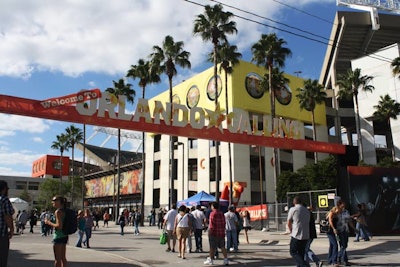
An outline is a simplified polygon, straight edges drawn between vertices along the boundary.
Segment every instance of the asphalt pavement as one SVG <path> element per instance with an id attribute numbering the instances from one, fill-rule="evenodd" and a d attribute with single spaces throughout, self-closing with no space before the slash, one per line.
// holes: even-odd
<path id="1" fill-rule="evenodd" d="M 134 235 L 132 226 L 125 227 L 125 235 L 121 236 L 119 226 L 110 222 L 109 228 L 103 227 L 100 221 L 100 228 L 93 232 L 91 243 L 91 248 L 75 248 L 76 235 L 71 235 L 67 247 L 68 267 L 114 267 L 151 266 L 172 267 L 183 266 L 188 267 L 201 266 L 208 255 L 208 241 L 207 234 L 203 233 L 203 253 L 187 253 L 185 259 L 178 258 L 178 253 L 165 252 L 167 245 L 159 245 L 159 236 L 161 232 L 156 226 L 145 226 L 140 228 L 141 235 Z M 277 232 L 264 232 L 252 229 L 249 233 L 250 244 L 245 244 L 243 232 L 241 233 L 238 253 L 229 253 L 230 266 L 296 266 L 289 254 L 289 246 L 290 236 Z M 400 266 L 400 236 L 374 236 L 371 241 L 354 242 L 350 238 L 348 250 L 349 259 L 353 266 Z M 25 230 L 25 234 L 12 237 L 8 267 L 39 267 L 53 266 L 54 260 L 52 248 L 51 237 L 42 237 L 39 231 L 39 227 L 35 227 L 33 234 Z M 321 234 L 312 244 L 313 251 L 325 262 L 324 266 L 328 266 L 326 262 L 329 244 L 326 235 Z M 214 260 L 214 265 L 222 265 L 222 259 Z"/>

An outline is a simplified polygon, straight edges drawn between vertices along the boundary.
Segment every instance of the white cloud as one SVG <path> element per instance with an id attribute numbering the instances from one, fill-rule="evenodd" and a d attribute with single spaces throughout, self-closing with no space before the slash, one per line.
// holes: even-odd
<path id="1" fill-rule="evenodd" d="M 0 166 L 0 175 L 13 176 L 29 177 L 31 176 L 31 172 L 27 171 L 19 171 L 11 168 L 5 167 Z"/>
<path id="2" fill-rule="evenodd" d="M 49 129 L 51 122 L 41 119 L 34 118 L 15 115 L 0 114 L 0 121 L 4 123 L 0 123 L 0 137 L 5 136 L 10 136 L 14 135 L 16 131 L 31 133 L 42 133 Z"/>
<path id="3" fill-rule="evenodd" d="M 43 139 L 40 137 L 33 137 L 32 140 L 37 143 L 45 143 Z"/>
<path id="4" fill-rule="evenodd" d="M 12 76 L 28 78 L 35 71 L 58 71 L 70 76 L 77 76 L 88 71 L 111 74 L 124 73 L 132 63 L 148 55 L 154 45 L 160 45 L 166 35 L 172 35 L 176 41 L 184 41 L 186 50 L 191 52 L 191 60 L 193 68 L 205 62 L 204 57 L 210 50 L 210 44 L 204 45 L 200 37 L 193 37 L 192 32 L 194 19 L 199 14 L 203 13 L 203 7 L 180 0 L 154 1 L 133 0 L 129 1 L 110 1 L 106 0 L 90 1 L 69 1 L 3 0 L 0 15 L 0 75 Z M 248 49 L 254 41 L 258 39 L 261 33 L 270 30 L 264 27 L 235 17 L 239 34 L 231 38 L 232 42 L 238 44 L 240 50 Z M 277 12 L 285 7 L 274 2 L 262 0 L 245 1 L 232 0 L 224 1 L 230 5 L 239 7 L 267 17 L 278 16 Z M 261 20 L 250 15 L 225 7 L 224 9 L 244 17 Z M 297 8 L 303 3 L 316 2 L 315 0 L 296 1 Z M 198 3 L 213 5 L 210 1 L 203 0 Z"/>

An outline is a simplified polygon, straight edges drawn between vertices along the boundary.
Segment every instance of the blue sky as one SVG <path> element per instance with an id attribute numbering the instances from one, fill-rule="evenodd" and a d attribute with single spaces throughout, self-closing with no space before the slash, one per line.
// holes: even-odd
<path id="1" fill-rule="evenodd" d="M 203 7 L 183 0 L 124 0 L 116 1 L 98 0 L 94 1 L 10 0 L 0 0 L 0 94 L 9 95 L 40 100 L 70 94 L 85 88 L 99 88 L 103 90 L 112 86 L 112 81 L 124 77 L 130 66 L 136 64 L 139 58 L 146 58 L 151 52 L 152 45 L 160 45 L 166 35 L 172 35 L 174 39 L 185 43 L 185 50 L 190 51 L 191 70 L 178 70 L 178 76 L 174 78 L 175 84 L 211 66 L 206 60 L 206 56 L 211 50 L 211 44 L 204 44 L 200 38 L 192 35 L 193 21 L 197 15 L 203 13 Z M 63 132 L 71 124 L 67 123 L 5 114 L 0 114 L 0 175 L 30 176 L 32 162 L 44 154 L 60 154 L 50 148 L 57 135 Z M 332 24 L 325 21 L 333 21 L 337 8 L 335 0 L 303 0 L 293 1 L 255 0 L 249 1 L 233 0 L 219 1 L 241 9 L 324 37 L 329 38 Z M 285 39 L 293 54 L 286 64 L 285 72 L 292 74 L 301 70 L 300 77 L 318 79 L 326 49 L 326 45 L 302 38 L 249 21 L 235 18 L 239 34 L 229 38 L 230 42 L 237 45 L 245 61 L 251 61 L 250 47 L 260 39 L 262 33 L 276 32 L 279 37 Z M 295 30 L 225 6 L 224 10 L 256 21 L 301 34 Z M 165 75 L 161 84 L 147 88 L 146 99 L 167 89 L 167 81 Z M 94 145 L 100 145 L 106 138 L 106 134 L 98 134 L 88 142 Z M 136 150 L 138 143 L 134 140 L 127 140 L 123 146 L 124 150 Z M 284 3 L 324 19 L 320 20 L 279 3 Z M 140 97 L 141 91 L 136 81 L 129 80 Z M 115 149 L 115 137 L 104 145 Z M 195 3 L 214 5 L 213 1 L 200 0 Z M 92 127 L 88 127 L 88 136 L 92 135 L 93 131 Z M 83 154 L 76 152 L 76 158 L 81 159 Z"/>

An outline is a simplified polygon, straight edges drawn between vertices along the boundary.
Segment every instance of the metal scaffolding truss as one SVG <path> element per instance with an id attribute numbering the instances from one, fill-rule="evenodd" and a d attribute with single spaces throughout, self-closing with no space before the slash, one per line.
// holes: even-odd
<path id="1" fill-rule="evenodd" d="M 105 144 L 114 136 L 118 136 L 118 129 L 105 127 L 94 126 L 93 129 L 93 134 L 85 141 L 88 142 L 93 138 L 100 133 L 108 134 L 107 135 L 107 136 L 100 146 L 100 147 L 104 147 Z M 128 139 L 132 139 L 141 140 L 140 144 L 137 148 L 137 152 L 140 150 L 143 145 L 142 133 L 133 131 L 121 130 L 121 145 L 123 145 Z"/>
<path id="2" fill-rule="evenodd" d="M 378 9 L 378 10 L 382 10 L 395 13 L 400 14 L 400 0 L 337 0 L 337 4 L 340 5 L 349 6 L 354 5 L 370 7 Z"/>

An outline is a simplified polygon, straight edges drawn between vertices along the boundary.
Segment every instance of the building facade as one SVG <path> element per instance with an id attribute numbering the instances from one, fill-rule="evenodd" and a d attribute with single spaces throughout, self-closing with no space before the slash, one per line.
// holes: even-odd
<path id="1" fill-rule="evenodd" d="M 170 139 L 168 135 L 152 134 L 147 134 L 145 144 L 146 165 L 145 174 L 145 202 L 146 209 L 153 207 L 166 206 L 170 203 L 187 198 L 202 190 L 215 195 L 216 189 L 216 175 L 215 171 L 216 145 L 219 144 L 220 171 L 220 192 L 230 183 L 230 159 L 232 167 L 232 182 L 241 184 L 244 188 L 239 203 L 248 205 L 275 201 L 275 182 L 273 176 L 274 164 L 272 160 L 273 149 L 268 147 L 255 147 L 247 145 L 214 141 L 210 140 L 181 137 L 172 138 L 175 144 L 174 151 L 175 168 L 171 171 L 170 157 Z M 271 129 L 270 103 L 269 94 L 261 89 L 260 82 L 266 72 L 264 68 L 242 61 L 234 69 L 233 73 L 227 77 L 227 83 L 223 72 L 219 73 L 218 80 L 219 108 L 225 115 L 226 107 L 226 96 L 228 96 L 228 111 L 235 113 L 236 109 L 244 110 L 249 114 L 250 122 L 248 126 L 254 131 L 269 131 L 275 138 L 289 138 L 306 139 L 312 140 L 311 112 L 300 109 L 296 94 L 296 89 L 303 86 L 303 80 L 295 76 L 285 75 L 290 81 L 288 86 L 276 91 L 276 112 L 275 129 Z M 173 103 L 183 105 L 189 109 L 200 107 L 204 109 L 215 110 L 215 83 L 212 67 L 203 72 L 173 87 Z M 294 171 L 313 161 L 313 153 L 293 150 L 279 150 L 279 163 L 280 170 L 289 170 Z M 324 105 L 318 105 L 315 112 L 316 117 L 317 141 L 327 141 L 328 136 L 325 117 L 325 110 Z M 150 105 L 155 101 L 169 102 L 169 90 L 149 100 Z M 172 200 L 170 190 L 171 184 L 171 172 L 174 176 Z M 320 159 L 327 155 L 321 154 Z M 155 106 L 149 106 L 151 111 Z"/>

